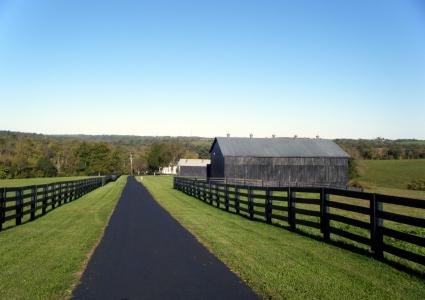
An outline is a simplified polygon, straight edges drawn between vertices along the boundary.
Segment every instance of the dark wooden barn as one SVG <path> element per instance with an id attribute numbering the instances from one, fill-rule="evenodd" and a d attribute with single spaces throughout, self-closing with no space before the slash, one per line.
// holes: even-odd
<path id="1" fill-rule="evenodd" d="M 348 165 L 349 155 L 331 140 L 322 139 L 292 138 L 245 138 L 217 137 L 210 148 L 211 163 L 209 176 L 215 178 L 239 178 L 254 179 L 277 182 L 281 185 L 322 185 L 339 187 L 348 184 Z"/>
<path id="2" fill-rule="evenodd" d="M 210 164 L 210 160 L 206 159 L 187 159 L 183 158 L 181 159 L 180 159 L 177 165 L 177 175 L 180 176 L 201 177 L 206 177 L 207 175 L 207 165 Z"/>

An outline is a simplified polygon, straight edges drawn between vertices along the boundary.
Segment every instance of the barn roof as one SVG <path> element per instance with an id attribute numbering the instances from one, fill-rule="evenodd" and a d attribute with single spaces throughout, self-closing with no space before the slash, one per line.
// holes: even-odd
<path id="1" fill-rule="evenodd" d="M 210 152 L 217 142 L 224 157 L 225 156 L 240 156 L 263 157 L 338 157 L 347 158 L 350 156 L 331 140 L 323 139 L 295 138 L 249 138 L 227 137 L 216 137 L 211 147 Z"/>
<path id="2" fill-rule="evenodd" d="M 195 166 L 204 167 L 211 162 L 210 161 L 209 159 L 189 159 L 181 158 L 178 163 L 177 165 L 180 166 Z"/>

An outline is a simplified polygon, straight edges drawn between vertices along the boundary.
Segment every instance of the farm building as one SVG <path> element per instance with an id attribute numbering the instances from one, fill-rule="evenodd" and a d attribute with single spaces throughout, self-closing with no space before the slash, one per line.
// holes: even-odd
<path id="1" fill-rule="evenodd" d="M 217 137 L 210 148 L 211 162 L 209 177 L 218 178 L 243 178 L 277 182 L 281 185 L 310 185 L 345 186 L 348 181 L 348 165 L 349 155 L 331 140 L 322 139 L 294 138 L 245 138 Z"/>
<path id="2" fill-rule="evenodd" d="M 210 160 L 206 159 L 187 159 L 181 158 L 183 159 L 180 159 L 177 165 L 177 175 L 182 176 L 206 177 L 207 175 L 207 165 L 210 164 Z"/>
<path id="3" fill-rule="evenodd" d="M 169 165 L 170 166 L 160 167 L 159 170 L 160 174 L 167 175 L 173 175 L 177 174 L 177 166 L 173 166 Z"/>

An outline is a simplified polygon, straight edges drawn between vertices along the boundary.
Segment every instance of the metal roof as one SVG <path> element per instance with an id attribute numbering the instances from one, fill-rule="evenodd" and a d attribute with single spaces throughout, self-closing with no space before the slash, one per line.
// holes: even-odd
<path id="1" fill-rule="evenodd" d="M 210 161 L 209 159 L 187 159 L 183 158 L 181 159 L 180 159 L 177 165 L 178 166 L 200 166 L 204 167 L 211 162 Z"/>
<path id="2" fill-rule="evenodd" d="M 348 158 L 349 156 L 346 152 L 339 147 L 336 143 L 331 140 L 324 139 L 294 138 L 284 138 L 280 137 L 272 138 L 249 138 L 227 137 L 216 137 L 210 150 L 210 153 L 215 143 L 218 143 L 223 156 L 240 156 L 263 157 L 337 157 Z"/>

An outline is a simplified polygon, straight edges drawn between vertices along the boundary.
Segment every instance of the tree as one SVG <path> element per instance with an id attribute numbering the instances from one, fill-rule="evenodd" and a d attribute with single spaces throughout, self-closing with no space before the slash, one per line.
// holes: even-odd
<path id="1" fill-rule="evenodd" d="M 159 170 L 159 168 L 167 164 L 169 164 L 172 159 L 172 155 L 171 155 L 170 151 L 168 151 L 166 144 L 162 143 L 154 143 L 151 147 L 147 157 L 148 168 L 150 172 L 154 172 L 158 170 Z"/>
<path id="2" fill-rule="evenodd" d="M 95 143 L 91 146 L 90 153 L 90 173 L 93 174 L 105 174 L 109 173 L 109 160 L 111 156 L 111 151 L 109 148 L 107 143 L 103 142 L 98 142 L 100 143 Z"/>
<path id="3" fill-rule="evenodd" d="M 44 177 L 52 177 L 57 175 L 58 171 L 55 166 L 49 159 L 45 157 L 41 157 L 37 162 L 36 169 L 37 176 Z"/>

